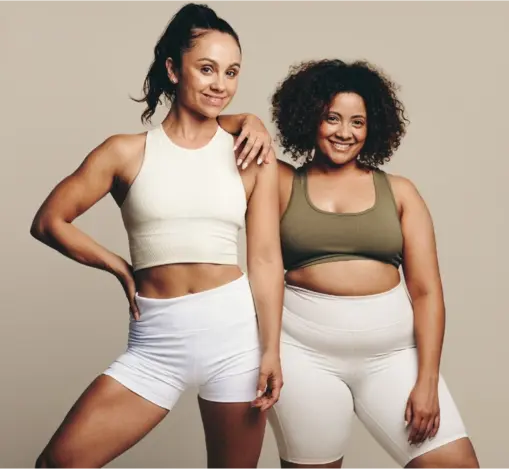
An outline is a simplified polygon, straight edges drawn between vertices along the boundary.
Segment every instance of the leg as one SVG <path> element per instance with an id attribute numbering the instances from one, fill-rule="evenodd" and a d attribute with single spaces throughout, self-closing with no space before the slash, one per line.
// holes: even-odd
<path id="1" fill-rule="evenodd" d="M 200 397 L 199 402 L 200 409 L 205 432 L 207 452 L 208 467 L 233 467 L 256 468 L 263 442 L 266 420 L 266 416 L 257 409 L 251 407 L 251 402 L 228 403 L 208 401 Z"/>
<path id="2" fill-rule="evenodd" d="M 469 438 L 465 437 L 446 444 L 413 459 L 406 467 L 411 468 L 444 468 L 448 467 L 455 468 L 479 468 L 479 464 L 472 444 Z"/>
<path id="3" fill-rule="evenodd" d="M 433 467 L 412 464 L 436 464 L 440 467 L 474 467 L 469 465 L 476 460 L 472 447 L 467 437 L 462 419 L 443 378 L 440 377 L 438 390 L 441 416 L 440 427 L 434 439 L 429 439 L 418 445 L 410 445 L 407 440 L 408 435 L 404 422 L 404 413 L 408 397 L 417 379 L 417 348 L 408 348 L 372 359 L 363 378 L 354 386 L 353 391 L 357 415 L 374 437 L 401 466 L 411 463 L 413 467 Z"/>
<path id="4" fill-rule="evenodd" d="M 339 378 L 328 371 L 325 363 L 320 363 L 320 357 L 310 354 L 307 349 L 284 342 L 280 345 L 284 380 L 285 382 L 279 402 L 269 411 L 269 419 L 277 441 L 282 467 L 341 467 L 345 447 L 349 436 L 353 413 L 353 399 L 348 386 Z"/>
<path id="5" fill-rule="evenodd" d="M 91 384 L 74 405 L 36 462 L 36 467 L 102 467 L 139 441 L 167 415 L 168 410 L 160 407 L 134 393 L 109 376 L 101 375 Z"/>
<path id="6" fill-rule="evenodd" d="M 342 466 L 343 458 L 342 458 L 337 461 L 334 461 L 330 463 L 320 465 L 316 464 L 309 465 L 292 463 L 285 461 L 281 459 L 280 461 L 282 469 L 283 468 L 341 468 Z"/>

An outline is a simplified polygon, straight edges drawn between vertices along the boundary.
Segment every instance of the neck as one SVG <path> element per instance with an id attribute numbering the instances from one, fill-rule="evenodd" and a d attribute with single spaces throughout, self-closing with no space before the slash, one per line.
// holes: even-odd
<path id="1" fill-rule="evenodd" d="M 177 104 L 173 104 L 170 109 L 162 124 L 163 127 L 168 134 L 173 135 L 186 140 L 193 141 L 199 139 L 205 135 L 208 136 L 216 131 L 218 124 L 216 119 L 203 116 Z"/>
<path id="2" fill-rule="evenodd" d="M 359 173 L 364 171 L 357 163 L 356 158 L 343 164 L 337 164 L 331 161 L 331 159 L 321 153 L 317 152 L 314 159 L 310 165 L 310 170 L 313 170 L 318 173 L 332 175 L 351 175 Z"/>

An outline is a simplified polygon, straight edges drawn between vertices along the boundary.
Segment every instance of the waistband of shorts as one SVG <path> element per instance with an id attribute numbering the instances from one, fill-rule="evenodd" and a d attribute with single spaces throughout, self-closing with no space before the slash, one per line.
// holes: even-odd
<path id="1" fill-rule="evenodd" d="M 413 314 L 411 302 L 403 283 L 399 282 L 396 286 L 384 292 L 360 296 L 344 296 L 325 294 L 289 285 L 285 286 L 284 312 L 288 320 L 294 317 L 304 321 L 310 325 L 340 330 L 360 331 L 384 328 L 403 322 L 413 321 Z"/>
<path id="2" fill-rule="evenodd" d="M 331 300 L 337 302 L 345 301 L 346 302 L 354 302 L 375 300 L 397 294 L 402 290 L 405 291 L 404 285 L 401 280 L 397 285 L 390 289 L 379 293 L 364 295 L 335 295 L 318 292 L 289 284 L 285 284 L 285 289 L 291 291 L 300 292 L 300 293 L 310 297 L 320 298 L 326 300 Z"/>
<path id="3" fill-rule="evenodd" d="M 156 327 L 162 330 L 178 332 L 204 330 L 231 326 L 238 323 L 256 323 L 256 312 L 250 287 L 246 274 L 237 279 L 219 287 L 178 297 L 165 299 L 151 298 L 136 295 L 136 302 L 140 310 L 140 321 L 131 322 L 133 328 L 146 326 Z"/>
<path id="4" fill-rule="evenodd" d="M 246 275 L 244 272 L 240 277 L 232 281 L 218 287 L 195 293 L 192 293 L 181 296 L 169 298 L 152 298 L 141 296 L 136 292 L 135 294 L 136 300 L 148 306 L 160 306 L 171 305 L 189 302 L 202 301 L 218 295 L 222 295 L 235 292 L 246 286 L 249 287 L 249 283 Z"/>

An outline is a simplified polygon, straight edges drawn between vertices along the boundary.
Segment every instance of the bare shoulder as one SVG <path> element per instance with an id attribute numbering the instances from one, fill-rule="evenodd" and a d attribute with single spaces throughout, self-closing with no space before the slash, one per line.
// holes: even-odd
<path id="1" fill-rule="evenodd" d="M 425 206 L 425 203 L 416 186 L 410 179 L 400 175 L 387 174 L 396 202 L 399 208 L 409 208 L 419 206 Z"/>
<path id="2" fill-rule="evenodd" d="M 295 172 L 296 170 L 294 166 L 289 163 L 284 161 L 280 159 L 277 160 L 278 169 L 281 181 L 285 181 L 292 180 Z"/>
<path id="3" fill-rule="evenodd" d="M 286 210 L 288 206 L 291 197 L 294 177 L 296 170 L 294 166 L 282 160 L 278 160 L 279 189 L 279 201 L 280 215 L 282 216 Z"/>
<path id="4" fill-rule="evenodd" d="M 146 138 L 146 132 L 138 134 L 117 134 L 110 136 L 99 145 L 94 151 L 99 153 L 106 158 L 110 160 L 111 163 L 118 167 L 121 167 L 133 163 L 138 159 L 142 157 L 144 150 Z"/>
<path id="5" fill-rule="evenodd" d="M 414 183 L 410 179 L 400 175 L 386 173 L 392 189 L 396 197 L 396 198 L 403 197 L 401 198 L 411 197 L 415 197 L 415 195 L 418 195 L 418 190 Z"/>

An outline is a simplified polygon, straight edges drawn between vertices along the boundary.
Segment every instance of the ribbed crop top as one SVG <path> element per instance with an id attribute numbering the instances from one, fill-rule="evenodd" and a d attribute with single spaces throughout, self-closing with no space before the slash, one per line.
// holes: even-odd
<path id="1" fill-rule="evenodd" d="M 189 263 L 238 264 L 238 231 L 244 227 L 247 204 L 243 183 L 235 162 L 233 147 L 233 137 L 218 126 L 216 134 L 204 147 L 197 149 L 182 148 L 171 141 L 161 125 L 147 132 L 144 158 L 140 169 L 121 206 L 122 217 L 128 236 L 131 260 L 134 271 L 165 264 Z"/>
<path id="2" fill-rule="evenodd" d="M 394 197 L 386 173 L 380 170 L 372 171 L 375 190 L 375 204 L 367 210 L 356 213 L 337 213 L 323 211 L 314 206 L 309 198 L 307 187 L 307 173 L 301 169 L 294 174 L 291 198 L 281 220 L 281 240 L 284 266 L 287 271 L 321 263 L 357 259 L 373 259 L 399 267 L 402 261 L 403 239 L 400 222 Z"/>

